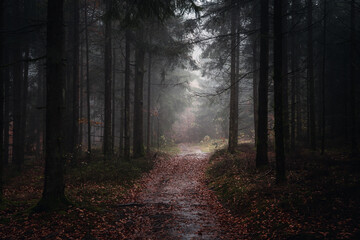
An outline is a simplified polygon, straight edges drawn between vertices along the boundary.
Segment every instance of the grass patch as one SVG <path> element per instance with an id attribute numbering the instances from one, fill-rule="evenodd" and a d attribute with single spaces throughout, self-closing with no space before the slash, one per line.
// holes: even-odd
<path id="1" fill-rule="evenodd" d="M 159 149 L 159 151 L 164 153 L 167 154 L 171 155 L 175 155 L 180 153 L 180 147 L 179 149 L 178 145 L 174 144 L 175 145 L 170 145 L 164 146 Z M 154 148 L 153 151 L 157 151 L 157 148 Z"/>

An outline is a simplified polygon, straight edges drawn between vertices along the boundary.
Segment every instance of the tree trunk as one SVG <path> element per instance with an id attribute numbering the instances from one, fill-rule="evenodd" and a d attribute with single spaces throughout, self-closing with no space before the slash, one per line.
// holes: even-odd
<path id="1" fill-rule="evenodd" d="M 24 160 L 24 147 L 21 143 L 22 130 L 21 117 L 22 107 L 23 73 L 22 52 L 22 37 L 15 39 L 16 45 L 15 47 L 14 45 L 13 60 L 15 63 L 12 68 L 13 82 L 13 146 L 12 150 L 13 156 L 13 162 L 16 166 L 19 171 Z M 20 8 L 20 1 L 16 0 L 14 3 L 14 10 L 13 8 L 15 18 L 22 15 L 23 13 Z M 23 27 L 21 21 L 19 21 L 15 24 L 15 28 Z"/>
<path id="2" fill-rule="evenodd" d="M 3 78 L 4 84 L 4 122 L 3 120 L 4 128 L 4 163 L 6 166 L 9 162 L 9 131 L 10 119 L 9 115 L 10 105 L 10 68 L 8 67 L 3 71 L 5 71 L 4 80 Z M 4 61 L 7 62 L 9 61 L 9 57 L 6 57 Z M 5 54 L 9 53 L 8 49 Z"/>
<path id="3" fill-rule="evenodd" d="M 23 82 L 22 91 L 22 95 L 21 100 L 22 98 L 21 109 L 21 128 L 20 145 L 24 147 L 20 148 L 22 149 L 22 155 L 24 159 L 24 153 L 26 142 L 25 140 L 26 136 L 27 113 L 28 91 L 28 87 L 29 69 L 29 63 L 30 62 L 26 61 L 23 66 L 24 68 Z M 29 59 L 29 46 L 25 46 L 25 59 Z"/>
<path id="4" fill-rule="evenodd" d="M 288 23 L 288 1 L 282 1 L 283 7 L 282 5 L 283 17 L 283 22 L 282 26 L 284 34 L 283 33 L 282 50 L 282 69 L 283 97 L 283 121 L 284 131 L 283 129 L 284 136 L 284 140 L 286 151 L 290 150 L 289 149 L 289 134 L 290 136 L 289 127 L 289 109 L 288 90 L 289 86 L 288 81 L 289 81 L 288 74 Z"/>
<path id="5" fill-rule="evenodd" d="M 138 29 L 136 35 L 137 43 L 135 57 L 136 64 L 135 67 L 135 75 L 134 98 L 134 104 L 133 139 L 133 157 L 136 158 L 144 156 L 143 132 L 143 85 L 144 65 L 145 49 L 144 51 L 143 42 L 144 38 L 143 33 L 143 29 Z"/>
<path id="6" fill-rule="evenodd" d="M 120 88 L 119 86 L 120 92 L 120 100 L 119 107 L 120 105 L 119 122 L 119 155 L 120 157 L 124 156 L 124 123 L 123 125 L 124 119 L 124 87 L 123 78 L 124 77 L 120 76 Z M 120 66 L 122 66 L 122 60 L 120 63 Z"/>
<path id="7" fill-rule="evenodd" d="M 230 93 L 230 107 L 229 136 L 229 140 L 228 151 L 234 154 L 237 146 L 238 136 L 238 87 L 236 75 L 236 58 L 238 47 L 236 43 L 237 39 L 236 34 L 237 36 L 236 28 L 237 30 L 237 18 L 238 12 L 236 1 L 232 0 L 231 3 L 231 63 L 230 82 L 231 86 Z"/>
<path id="8" fill-rule="evenodd" d="M 148 73 L 148 77 L 147 102 L 147 155 L 150 155 L 150 145 L 151 127 L 150 121 L 151 113 L 151 70 L 152 56 L 151 49 L 148 53 Z M 150 43 L 151 45 L 151 41 L 150 39 Z"/>
<path id="9" fill-rule="evenodd" d="M 104 100 L 105 98 L 104 105 L 104 138 L 103 147 L 104 155 L 105 159 L 109 159 L 111 155 L 111 103 L 112 73 L 111 69 L 112 67 L 112 40 L 111 33 L 112 29 L 111 19 L 108 17 L 106 17 L 105 24 L 105 54 L 104 58 L 105 62 L 105 91 Z M 106 13 L 110 12 L 111 8 L 111 0 L 106 0 Z"/>
<path id="10" fill-rule="evenodd" d="M 114 152 L 115 140 L 115 114 L 116 106 L 115 108 L 116 101 L 115 101 L 116 83 L 115 79 L 116 75 L 116 52 L 114 47 L 113 50 L 113 71 L 112 69 L 113 76 L 113 80 L 112 85 L 113 83 L 112 90 L 112 125 L 111 142 L 111 151 Z"/>
<path id="11" fill-rule="evenodd" d="M 130 30 L 127 29 L 125 35 L 126 33 L 125 40 L 125 90 L 124 88 L 125 96 L 125 102 L 124 121 L 124 156 L 125 160 L 130 160 L 130 126 L 129 128 L 130 120 L 130 39 Z"/>
<path id="12" fill-rule="evenodd" d="M 86 90 L 87 114 L 87 136 L 88 152 L 89 157 L 91 153 L 91 129 L 90 108 L 90 85 L 89 66 L 89 47 L 88 30 L 87 11 L 87 0 L 85 0 L 84 21 L 85 19 L 85 32 L 86 52 Z"/>
<path id="13" fill-rule="evenodd" d="M 291 70 L 292 74 L 291 85 L 291 112 L 290 135 L 290 142 L 291 150 L 293 151 L 295 150 L 296 134 L 296 105 L 297 107 L 296 99 L 297 93 L 296 88 L 298 80 L 298 63 L 297 40 L 295 32 L 298 29 L 295 27 L 298 23 L 296 22 L 298 21 L 297 14 L 299 4 L 298 0 L 293 0 L 292 7 L 292 15 L 291 26 L 292 30 L 291 35 Z"/>
<path id="14" fill-rule="evenodd" d="M 260 76 L 258 88 L 259 99 L 258 114 L 258 133 L 257 137 L 256 160 L 256 166 L 259 167 L 268 164 L 268 158 L 267 154 L 268 148 L 268 71 L 269 49 L 269 0 L 261 0 L 261 23 L 260 36 L 261 34 L 260 43 Z"/>
<path id="15" fill-rule="evenodd" d="M 351 127 L 350 131 L 351 137 L 351 153 L 353 156 L 357 156 L 359 152 L 357 144 L 357 115 L 356 111 L 357 107 L 356 100 L 356 77 L 355 73 L 356 63 L 356 54 L 355 56 L 356 50 L 356 29 L 355 22 L 356 24 L 355 17 L 356 17 L 355 12 L 355 0 L 351 0 L 351 16 L 350 29 L 351 27 L 350 34 L 350 41 L 351 45 L 350 50 L 350 59 L 351 63 L 350 76 L 350 111 Z"/>
<path id="16" fill-rule="evenodd" d="M 312 0 L 307 0 L 307 17 L 308 37 L 307 42 L 308 40 L 307 47 L 308 47 L 307 52 L 307 71 L 308 91 L 309 91 L 308 95 L 309 97 L 308 102 L 309 110 L 308 108 L 309 114 L 309 122 L 308 126 L 309 130 L 310 144 L 311 149 L 315 150 L 316 148 L 316 140 L 315 117 L 315 97 L 314 93 L 315 89 L 313 71 L 313 26 L 312 28 L 313 20 L 312 14 L 313 8 L 313 4 Z"/>
<path id="17" fill-rule="evenodd" d="M 327 41 L 326 36 L 327 18 L 326 13 L 327 15 L 327 0 L 324 0 L 323 13 L 324 20 L 323 29 L 323 46 L 322 73 L 321 88 L 322 94 L 322 118 L 321 129 L 322 127 L 321 136 L 321 154 L 324 154 L 325 146 L 325 123 L 326 125 L 325 116 L 325 83 L 326 63 L 326 47 Z"/>
<path id="18" fill-rule="evenodd" d="M 3 120 L 4 92 L 4 75 L 5 77 L 4 71 L 5 73 L 4 68 L 0 67 L 0 203 L 2 203 L 3 197 L 3 167 L 4 163 L 3 156 Z M 0 66 L 2 66 L 3 65 L 5 56 L 4 55 L 4 46 L 3 35 L 0 31 Z M 3 0 L 0 0 L 0 29 L 4 29 L 4 25 L 3 23 L 4 19 L 3 14 L 4 16 L 4 9 Z"/>
<path id="19" fill-rule="evenodd" d="M 64 94 L 65 70 L 65 64 L 64 62 L 65 48 L 64 18 L 63 13 L 64 0 L 48 0 L 47 30 L 47 43 L 46 47 L 47 53 L 47 73 L 46 81 L 47 85 L 46 118 L 46 142 L 45 175 L 44 188 L 41 200 L 35 208 L 35 211 L 40 211 L 58 209 L 64 207 L 68 203 L 65 197 L 64 190 L 64 157 L 63 142 L 64 136 L 63 132 L 64 116 Z"/>
<path id="20" fill-rule="evenodd" d="M 13 109 L 13 161 L 19 171 L 24 161 L 24 145 L 25 141 L 24 139 L 25 133 L 23 128 L 25 119 L 23 115 L 24 106 L 26 103 L 24 97 L 24 91 L 27 91 L 27 87 L 24 85 L 27 85 L 27 75 L 25 79 L 24 72 L 27 62 L 23 63 L 23 50 L 25 50 L 25 56 L 27 53 L 27 46 L 24 46 L 23 36 L 22 36 L 15 39 L 16 45 L 14 51 L 14 56 L 13 60 L 15 63 L 13 67 L 13 102 L 14 100 Z M 14 8 L 15 16 L 13 17 L 17 17 L 26 13 L 26 7 L 22 8 L 20 3 L 21 2 L 17 1 L 14 3 L 15 9 Z M 20 19 L 15 25 L 16 29 L 17 28 L 23 27 L 23 23 Z"/>
<path id="21" fill-rule="evenodd" d="M 254 122 L 254 127 L 255 143 L 255 147 L 257 143 L 258 121 L 258 72 L 257 67 L 258 69 L 257 58 L 257 53 L 258 55 L 257 46 L 257 42 L 255 39 L 253 42 L 253 102 Z"/>
<path id="22" fill-rule="evenodd" d="M 83 119 L 83 96 L 83 91 L 84 85 L 83 87 L 84 82 L 84 78 L 83 55 L 83 37 L 81 37 L 80 44 L 80 83 L 79 90 L 80 94 L 79 99 L 80 103 L 79 108 L 79 119 Z M 79 147 L 79 151 L 80 155 L 82 151 L 83 139 L 83 122 L 81 122 L 81 125 L 79 122 L 79 141 L 78 141 L 80 145 Z"/>
<path id="23" fill-rule="evenodd" d="M 37 122 L 42 124 L 38 124 L 36 134 L 37 132 L 37 138 L 36 136 L 37 141 L 36 146 L 36 159 L 41 159 L 43 151 L 44 145 L 43 147 L 44 138 L 43 138 L 45 130 L 44 128 L 45 124 L 44 119 L 45 119 L 44 115 L 45 111 L 44 92 L 45 85 L 44 76 L 44 69 L 45 69 L 43 65 L 44 63 L 42 60 L 38 65 L 38 76 L 37 74 L 38 82 L 37 95 L 36 104 L 38 109 L 39 109 L 37 113 Z"/>
<path id="24" fill-rule="evenodd" d="M 73 139 L 72 146 L 73 162 L 76 163 L 78 155 L 79 147 L 79 91 L 80 87 L 79 66 L 79 48 L 80 44 L 79 37 L 79 22 L 80 0 L 73 0 L 74 21 L 73 26 L 73 95 L 72 118 L 72 137 Z"/>
<path id="25" fill-rule="evenodd" d="M 13 152 L 13 162 L 16 166 L 19 171 L 24 160 L 23 151 L 24 153 L 23 147 L 21 139 L 22 134 L 21 125 L 21 118 L 22 100 L 22 96 L 23 70 L 21 61 L 22 57 L 22 52 L 20 45 L 14 52 L 14 61 L 16 61 L 13 67 Z"/>
<path id="26" fill-rule="evenodd" d="M 258 122 L 258 73 L 259 75 L 258 68 L 258 40 L 259 34 L 257 33 L 253 34 L 252 41 L 252 46 L 253 54 L 252 52 L 253 57 L 252 61 L 253 69 L 253 104 L 254 124 L 254 130 L 255 148 L 257 143 Z M 258 1 L 254 2 L 254 3 L 252 11 L 253 11 L 252 18 L 252 28 L 257 30 L 258 26 L 258 16 L 257 18 L 258 9 L 257 4 L 258 6 Z"/>
<path id="27" fill-rule="evenodd" d="M 282 83 L 283 81 L 282 77 L 283 71 L 282 69 L 283 65 L 283 55 L 282 51 L 283 43 L 283 29 L 282 31 L 283 13 L 282 9 L 283 5 L 282 0 L 275 0 L 274 3 L 274 101 L 275 105 L 274 109 L 275 117 L 275 141 L 276 163 L 276 182 L 281 183 L 286 181 L 285 172 L 285 165 L 284 142 L 284 137 L 283 132 L 284 128 L 283 123 L 283 103 L 282 99 L 283 95 L 283 87 Z"/>

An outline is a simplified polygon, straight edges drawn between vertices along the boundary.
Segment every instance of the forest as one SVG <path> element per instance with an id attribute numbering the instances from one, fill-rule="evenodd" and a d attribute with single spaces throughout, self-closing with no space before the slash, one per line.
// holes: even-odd
<path id="1" fill-rule="evenodd" d="M 360 125 L 360 0 L 0 0 L 0 239 L 289 239 L 360 239 L 360 154 L 359 149 Z"/>

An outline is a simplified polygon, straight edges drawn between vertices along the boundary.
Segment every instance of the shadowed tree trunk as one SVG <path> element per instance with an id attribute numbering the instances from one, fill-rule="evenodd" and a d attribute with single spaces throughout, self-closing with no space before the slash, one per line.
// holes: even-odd
<path id="1" fill-rule="evenodd" d="M 118 155 L 119 157 L 123 157 L 124 155 L 124 123 L 123 125 L 124 119 L 124 77 L 121 73 L 119 76 L 119 91 L 120 89 L 119 107 L 118 109 L 120 110 L 119 115 L 119 124 L 118 122 L 119 128 L 119 144 Z M 120 58 L 119 67 L 121 69 L 123 69 L 123 62 L 122 58 Z M 121 40 L 120 45 L 120 52 L 123 52 L 123 43 Z"/>
<path id="2" fill-rule="evenodd" d="M 4 92 L 4 75 L 5 77 L 4 71 L 5 73 L 4 68 L 0 67 L 0 203 L 2 202 L 3 198 L 3 168 L 4 164 L 3 155 L 3 120 Z M 4 65 L 4 50 L 4 46 L 3 35 L 0 31 L 0 66 Z M 4 19 L 3 17 L 4 13 L 4 9 L 3 0 L 0 0 L 0 29 L 3 29 L 4 25 L 3 23 Z"/>
<path id="3" fill-rule="evenodd" d="M 24 152 L 26 143 L 27 145 L 25 138 L 26 138 L 26 134 L 27 114 L 28 94 L 28 88 L 29 82 L 28 84 L 29 74 L 29 63 L 30 62 L 26 61 L 23 66 L 24 68 L 24 73 L 23 79 L 22 94 L 21 101 L 22 99 L 21 110 L 21 130 L 20 143 L 22 147 L 22 153 L 24 159 Z M 25 48 L 25 59 L 29 59 L 29 47 L 28 44 Z"/>
<path id="4" fill-rule="evenodd" d="M 120 92 L 120 100 L 119 107 L 120 105 L 119 122 L 119 156 L 121 156 L 121 158 L 124 154 L 124 123 L 123 125 L 124 119 L 124 88 L 123 77 L 121 74 L 120 79 L 120 88 L 119 86 Z M 123 63 L 121 60 L 120 63 L 121 68 Z"/>
<path id="5" fill-rule="evenodd" d="M 9 162 L 9 129 L 10 119 L 9 114 L 10 106 L 10 95 L 10 71 L 9 67 L 8 67 L 4 69 L 5 73 L 3 81 L 4 81 L 4 117 L 3 121 L 4 129 L 4 163 L 6 166 Z M 7 55 L 10 51 L 3 49 L 4 50 L 5 50 L 6 57 L 3 62 L 7 62 L 9 61 L 9 57 Z"/>
<path id="6" fill-rule="evenodd" d="M 73 0 L 74 21 L 73 26 L 73 90 L 72 123 L 72 139 L 73 137 L 72 146 L 73 160 L 76 164 L 78 155 L 79 147 L 79 91 L 80 87 L 79 66 L 79 48 L 80 44 L 79 37 L 79 20 L 80 0 Z"/>
<path id="7" fill-rule="evenodd" d="M 326 17 L 327 11 L 327 0 L 324 0 L 323 13 L 324 22 L 323 25 L 323 34 L 322 38 L 323 42 L 323 47 L 322 72 L 321 89 L 322 107 L 322 111 L 321 130 L 321 154 L 323 154 L 325 149 L 325 123 L 326 125 L 325 117 L 325 83 L 326 63 L 326 47 L 327 41 L 326 37 L 327 19 L 327 15 Z"/>
<path id="8" fill-rule="evenodd" d="M 23 76 L 23 72 L 22 53 L 22 39 L 23 38 L 19 37 L 15 39 L 16 45 L 13 54 L 13 60 L 15 63 L 12 68 L 13 74 L 13 127 L 13 161 L 17 168 L 19 171 L 24 160 L 24 147 L 21 140 L 22 134 L 22 118 L 21 120 L 22 107 Z M 14 11 L 15 17 L 21 16 L 22 12 L 20 9 L 21 5 L 19 0 L 14 1 Z M 15 25 L 16 29 L 22 27 L 20 19 Z"/>
<path id="9" fill-rule="evenodd" d="M 253 60 L 252 58 L 253 76 L 253 101 L 254 127 L 255 147 L 256 147 L 257 142 L 258 120 L 258 83 L 259 79 L 258 62 L 258 39 L 259 35 L 257 32 L 253 34 L 252 39 L 252 54 Z M 253 7 L 252 12 L 253 10 L 252 19 L 252 28 L 257 30 L 258 26 L 258 1 L 254 1 Z"/>
<path id="10" fill-rule="evenodd" d="M 46 107 L 46 146 L 45 169 L 45 177 L 43 193 L 40 201 L 34 210 L 39 211 L 58 209 L 64 207 L 67 203 L 64 192 L 64 151 L 63 146 L 64 136 L 63 132 L 64 116 L 64 96 L 65 70 L 64 56 L 65 54 L 65 43 L 64 20 L 63 12 L 64 0 L 48 0 L 47 32 L 47 43 L 46 47 L 47 53 L 46 84 L 47 88 Z"/>
<path id="11" fill-rule="evenodd" d="M 307 50 L 307 76 L 308 90 L 309 122 L 308 121 L 309 135 L 310 145 L 311 149 L 315 150 L 316 148 L 316 139 L 315 118 L 315 97 L 314 93 L 315 89 L 313 71 L 313 26 L 312 28 L 313 20 L 312 14 L 313 8 L 313 4 L 312 0 L 307 0 L 307 25 L 308 29 Z"/>
<path id="12" fill-rule="evenodd" d="M 289 127 L 289 109 L 288 90 L 289 86 L 288 81 L 289 81 L 288 74 L 288 23 L 288 1 L 282 1 L 283 20 L 282 27 L 284 34 L 283 33 L 282 48 L 282 72 L 283 94 L 283 112 L 284 140 L 286 151 L 290 150 L 289 149 L 289 134 L 290 136 Z"/>
<path id="13" fill-rule="evenodd" d="M 104 138 L 103 147 L 104 155 L 105 159 L 109 159 L 111 155 L 111 103 L 112 71 L 111 72 L 112 64 L 112 52 L 111 50 L 112 46 L 111 28 L 112 26 L 110 17 L 106 15 L 105 24 L 105 57 L 104 55 L 105 63 L 105 93 L 104 100 L 105 98 L 104 109 Z M 112 0 L 106 0 L 106 13 L 110 13 Z"/>
<path id="14" fill-rule="evenodd" d="M 125 43 L 125 90 L 124 88 L 125 96 L 125 100 L 124 105 L 125 103 L 124 120 L 124 156 L 125 160 L 130 160 L 130 126 L 129 128 L 130 120 L 130 39 L 130 30 L 126 30 Z"/>
<path id="15" fill-rule="evenodd" d="M 296 98 L 297 94 L 296 88 L 298 80 L 298 63 L 297 40 L 297 36 L 295 32 L 297 28 L 295 27 L 298 23 L 297 12 L 299 5 L 299 1 L 297 0 L 293 0 L 292 5 L 292 13 L 291 24 L 292 28 L 291 37 L 291 70 L 292 74 L 291 85 L 291 113 L 290 136 L 290 144 L 291 148 L 294 152 L 295 148 L 296 136 L 296 110 L 297 102 L 296 104 L 297 96 Z"/>
<path id="16" fill-rule="evenodd" d="M 150 123 L 151 111 L 151 66 L 152 56 L 151 49 L 148 53 L 148 80 L 147 99 L 147 143 L 146 141 L 147 147 L 147 155 L 151 154 L 150 153 L 150 143 L 151 127 Z M 151 43 L 151 38 L 150 40 L 150 45 Z"/>
<path id="17" fill-rule="evenodd" d="M 230 82 L 231 86 L 230 93 L 230 107 L 229 136 L 229 140 L 228 151 L 231 153 L 235 153 L 236 148 L 238 139 L 238 86 L 236 76 L 236 58 L 238 47 L 236 43 L 237 39 L 236 35 L 237 25 L 237 18 L 238 14 L 237 1 L 233 0 L 231 2 L 231 63 Z"/>
<path id="18" fill-rule="evenodd" d="M 79 119 L 83 119 L 83 115 L 84 97 L 84 89 L 83 91 L 84 85 L 84 65 L 83 61 L 84 56 L 83 51 L 83 36 L 81 36 L 80 45 L 80 66 L 79 64 L 80 70 L 80 83 L 79 90 L 80 94 L 79 99 L 80 102 L 79 107 Z M 79 141 L 78 141 L 80 145 L 79 151 L 81 155 L 82 150 L 83 140 L 83 122 L 80 124 L 79 122 Z"/>
<path id="19" fill-rule="evenodd" d="M 350 52 L 350 59 L 351 63 L 350 76 L 350 106 L 351 132 L 350 130 L 351 138 L 351 153 L 353 156 L 357 156 L 359 152 L 357 144 L 357 117 L 356 108 L 357 110 L 356 101 L 356 88 L 357 90 L 356 81 L 356 77 L 355 73 L 356 63 L 355 58 L 356 60 L 356 29 L 355 22 L 356 24 L 355 17 L 355 0 L 351 0 L 350 33 L 350 45 L 351 43 Z"/>
<path id="20" fill-rule="evenodd" d="M 111 142 L 111 150 L 114 154 L 115 138 L 115 112 L 116 108 L 115 106 L 116 102 L 115 100 L 116 84 L 115 80 L 116 74 L 116 52 L 114 47 L 113 49 L 113 67 L 112 71 L 113 75 L 112 79 L 113 79 L 112 85 L 113 83 L 112 90 L 112 125 Z"/>
<path id="21" fill-rule="evenodd" d="M 22 124 L 21 123 L 22 96 L 22 92 L 23 74 L 23 70 L 21 61 L 22 57 L 22 53 L 20 47 L 15 50 L 14 55 L 14 61 L 18 61 L 13 65 L 13 98 L 14 102 L 13 107 L 13 162 L 16 166 L 19 171 L 24 160 L 23 151 L 24 153 L 23 146 L 21 143 L 21 135 L 22 137 L 21 128 Z"/>
<path id="22" fill-rule="evenodd" d="M 257 56 L 258 52 L 257 45 L 257 36 L 254 36 L 253 45 L 253 90 L 253 102 L 254 122 L 254 126 L 255 144 L 256 147 L 257 141 L 258 121 L 258 72 L 257 67 L 258 69 Z"/>
<path id="23" fill-rule="evenodd" d="M 285 165 L 284 142 L 284 137 L 283 132 L 284 128 L 283 123 L 283 104 L 282 100 L 283 94 L 283 81 L 282 77 L 283 71 L 282 69 L 283 65 L 282 61 L 283 59 L 283 30 L 282 32 L 283 13 L 282 9 L 283 5 L 282 0 L 275 0 L 274 3 L 274 87 L 275 117 L 275 141 L 276 163 L 276 182 L 281 183 L 286 181 L 285 172 Z"/>
<path id="24" fill-rule="evenodd" d="M 91 131 L 90 110 L 90 85 L 89 66 L 89 46 L 88 31 L 87 8 L 87 0 L 85 0 L 84 20 L 85 22 L 85 35 L 86 55 L 86 92 L 87 114 L 87 141 L 88 153 L 90 157 L 91 151 Z"/>
<path id="25" fill-rule="evenodd" d="M 268 148 L 268 70 L 269 48 L 269 0 L 261 0 L 261 15 L 260 38 L 260 76 L 258 88 L 259 99 L 258 114 L 258 132 L 257 137 L 256 160 L 256 166 L 259 167 L 268 164 L 268 158 L 267 154 Z"/>
<path id="26" fill-rule="evenodd" d="M 136 35 L 136 39 L 137 43 L 136 47 L 135 58 L 136 63 L 135 68 L 135 75 L 134 98 L 134 104 L 133 139 L 133 157 L 136 158 L 144 156 L 143 132 L 143 86 L 144 66 L 144 62 L 145 52 L 143 44 L 144 37 L 143 34 L 144 29 L 138 29 Z"/>

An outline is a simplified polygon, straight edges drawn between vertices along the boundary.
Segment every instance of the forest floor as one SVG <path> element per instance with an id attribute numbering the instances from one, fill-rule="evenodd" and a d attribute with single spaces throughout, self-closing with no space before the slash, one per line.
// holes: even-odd
<path id="1" fill-rule="evenodd" d="M 179 144 L 174 155 L 158 153 L 155 158 L 134 160 L 126 162 L 96 160 L 89 162 L 84 161 L 77 166 L 69 167 L 66 174 L 66 195 L 73 204 L 67 209 L 50 213 L 31 213 L 31 208 L 40 199 L 43 183 L 43 162 L 34 160 L 27 161 L 21 173 L 15 175 L 11 169 L 7 169 L 5 181 L 5 194 L 6 202 L 0 206 L 0 239 L 82 239 L 86 240 L 103 239 L 288 239 L 360 239 L 359 231 L 360 227 L 360 165 L 358 159 L 352 159 L 340 153 L 333 153 L 321 156 L 313 152 L 302 152 L 288 157 L 288 184 L 279 186 L 275 184 L 274 155 L 270 153 L 270 166 L 256 171 L 254 164 L 254 147 L 249 144 L 241 144 L 233 156 L 224 150 L 218 150 L 212 155 L 207 151 L 215 146 L 207 147 L 203 144 Z"/>
<path id="2" fill-rule="evenodd" d="M 287 183 L 282 185 L 275 184 L 275 157 L 272 151 L 269 155 L 270 165 L 261 169 L 255 169 L 255 149 L 253 144 L 240 144 L 235 154 L 230 154 L 223 150 L 215 152 L 210 159 L 210 166 L 207 171 L 208 187 L 214 191 L 223 205 L 230 209 L 232 214 L 241 219 L 240 225 L 245 226 L 249 232 L 248 239 L 325 239 L 360 239 L 360 163 L 359 158 L 353 158 L 340 151 L 326 152 L 323 156 L 316 152 L 303 149 L 287 156 Z"/>
<path id="3" fill-rule="evenodd" d="M 209 154 L 201 151 L 200 147 L 182 143 L 178 147 L 180 153 L 175 155 L 158 154 L 150 171 L 146 172 L 151 164 L 149 159 L 136 160 L 135 163 L 124 164 L 108 163 L 102 161 L 85 163 L 78 167 L 68 169 L 66 177 L 66 195 L 74 205 L 61 211 L 49 213 L 31 213 L 31 207 L 35 205 L 41 196 L 43 178 L 42 173 L 43 169 L 42 162 L 28 162 L 21 174 L 7 176 L 5 187 L 5 197 L 8 201 L 0 208 L 0 239 L 239 239 L 245 236 L 241 230 L 241 226 L 237 224 L 240 220 L 233 217 L 219 202 L 213 192 L 206 185 L 205 173 L 208 162 Z M 124 180 L 132 177 L 134 181 L 128 181 L 127 185 Z"/>

